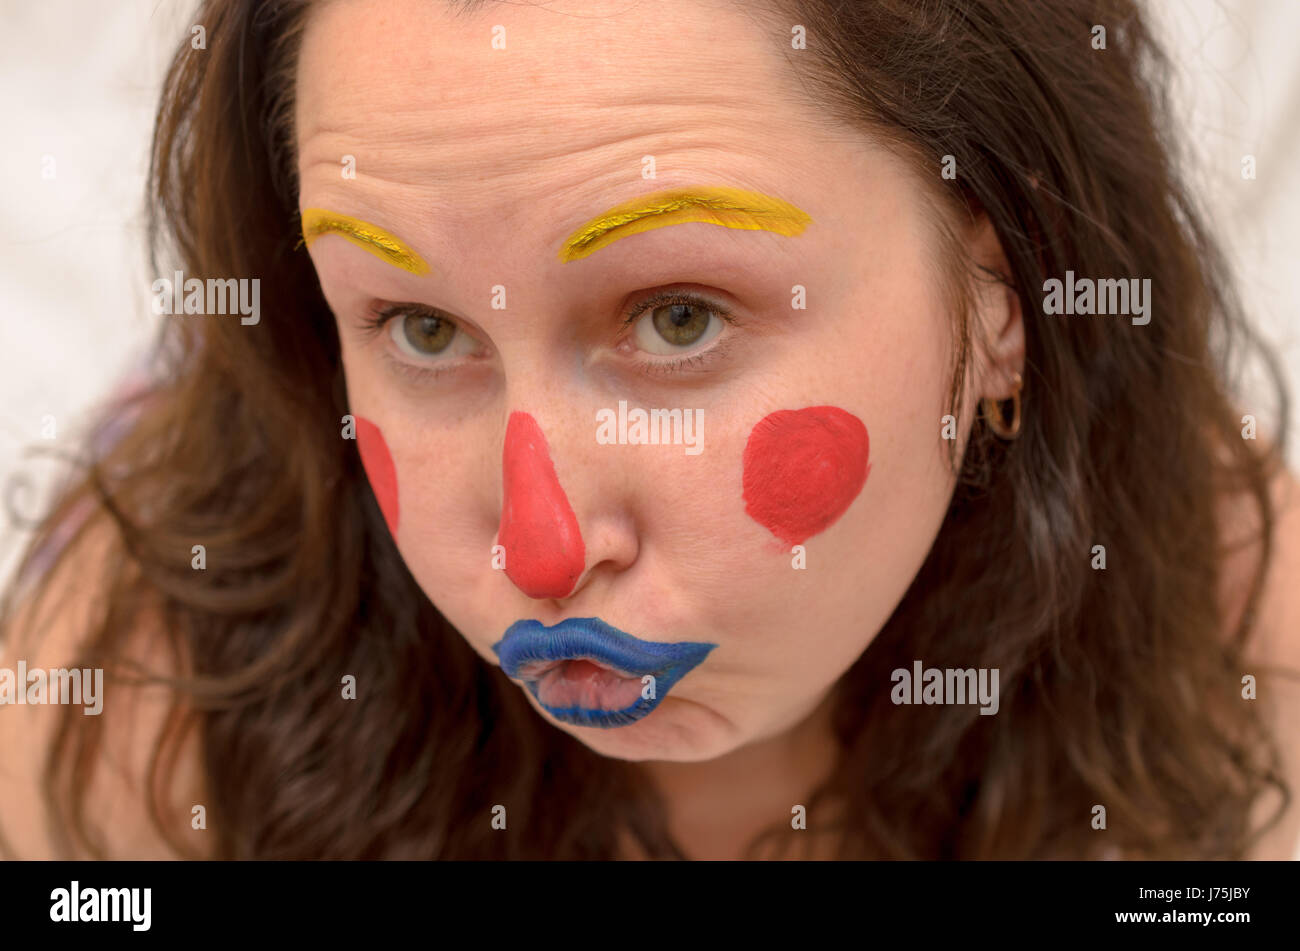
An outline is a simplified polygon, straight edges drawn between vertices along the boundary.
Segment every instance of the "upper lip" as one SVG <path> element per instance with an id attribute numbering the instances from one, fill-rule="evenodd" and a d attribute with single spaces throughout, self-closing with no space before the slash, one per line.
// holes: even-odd
<path id="1" fill-rule="evenodd" d="M 685 642 L 669 643 L 646 641 L 625 632 L 597 618 L 569 618 L 549 627 L 536 620 L 520 620 L 511 625 L 493 649 L 498 656 L 503 670 L 511 678 L 531 680 L 541 675 L 536 663 L 574 659 L 588 659 L 607 667 L 624 676 L 662 675 L 673 672 L 684 673 L 698 664 L 716 645 L 709 643 Z"/>

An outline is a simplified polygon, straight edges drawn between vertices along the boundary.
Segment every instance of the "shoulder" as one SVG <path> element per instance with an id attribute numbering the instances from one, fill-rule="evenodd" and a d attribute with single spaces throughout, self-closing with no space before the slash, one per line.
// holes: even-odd
<path id="1" fill-rule="evenodd" d="M 1300 485 L 1293 473 L 1283 469 L 1273 479 L 1269 490 L 1273 505 L 1274 527 L 1271 556 L 1255 611 L 1251 636 L 1245 648 L 1241 676 L 1253 675 L 1256 682 L 1256 700 L 1263 714 L 1277 742 L 1284 779 L 1290 788 L 1292 800 L 1279 822 L 1250 850 L 1250 859 L 1289 859 L 1296 856 L 1300 839 Z M 1222 570 L 1222 599 L 1230 634 L 1243 612 L 1252 577 L 1258 572 L 1262 551 L 1258 507 L 1243 497 L 1224 498 L 1221 511 L 1222 535 L 1228 549 Z M 1260 823 L 1277 809 L 1278 797 L 1270 793 L 1259 802 L 1255 822 Z"/>
<path id="2" fill-rule="evenodd" d="M 11 858 L 87 858 L 84 854 L 61 855 L 43 785 L 45 765 L 60 722 L 68 716 L 74 729 L 96 730 L 100 740 L 86 780 L 85 815 L 91 831 L 109 858 L 142 859 L 177 857 L 151 821 L 147 787 L 152 755 L 172 712 L 172 690 L 162 686 L 126 684 L 85 667 L 81 652 L 104 616 L 109 568 L 123 563 L 124 554 L 117 528 L 104 512 L 96 509 L 35 592 L 16 604 L 0 635 L 0 672 L 16 691 L 20 664 L 30 684 L 33 676 L 49 685 L 45 697 L 54 699 L 52 671 L 80 671 L 79 683 L 87 690 L 97 683 L 95 704 L 3 703 L 0 707 L 0 840 Z M 160 802 L 183 839 L 204 834 L 190 831 L 190 806 L 200 802 L 202 772 L 196 730 L 190 730 L 180 743 L 166 789 L 159 783 Z M 121 648 L 124 654 L 153 672 L 175 675 L 177 665 L 169 662 L 159 610 L 144 607 Z M 194 840 L 193 847 L 201 853 L 204 842 Z"/>

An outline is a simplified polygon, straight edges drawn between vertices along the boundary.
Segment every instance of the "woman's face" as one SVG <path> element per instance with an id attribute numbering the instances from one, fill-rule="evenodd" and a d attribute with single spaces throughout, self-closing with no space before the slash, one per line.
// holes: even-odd
<path id="1" fill-rule="evenodd" d="M 533 646 L 581 654 L 604 637 L 599 626 L 547 632 L 563 619 L 596 618 L 640 640 L 616 667 L 629 672 L 645 657 L 668 657 L 660 673 L 595 691 L 594 668 L 539 663 L 510 668 L 540 714 L 604 755 L 634 760 L 705 760 L 790 728 L 809 714 L 871 641 L 900 600 L 935 538 L 954 485 L 942 432 L 951 355 L 951 315 L 939 288 L 943 268 L 919 186 L 897 159 L 801 102 L 789 60 L 806 55 L 726 2 L 496 4 L 464 17 L 428 0 L 339 0 L 311 13 L 299 64 L 297 117 L 302 210 L 310 210 L 309 251 L 337 323 L 360 452 L 404 560 L 427 595 L 489 664 L 511 624 L 532 620 Z M 668 193 L 750 206 L 702 222 L 695 213 L 614 216 L 637 203 L 672 210 Z M 681 410 L 651 445 L 636 410 Z M 392 304 L 408 304 L 376 331 L 365 323 Z M 661 291 L 692 295 L 686 302 L 641 305 Z M 601 718 L 637 698 L 637 716 Z M 656 653 L 656 644 L 702 645 Z"/>

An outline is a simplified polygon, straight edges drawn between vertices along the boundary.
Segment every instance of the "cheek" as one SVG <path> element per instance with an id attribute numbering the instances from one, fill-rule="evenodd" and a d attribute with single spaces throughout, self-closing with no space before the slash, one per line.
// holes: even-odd
<path id="1" fill-rule="evenodd" d="M 796 545 L 825 530 L 843 515 L 862 489 L 870 469 L 868 460 L 869 442 L 866 427 L 856 416 L 836 407 L 818 406 L 795 410 L 781 410 L 764 417 L 751 432 L 743 455 L 743 497 L 747 514 L 789 545 Z"/>
<path id="2" fill-rule="evenodd" d="M 356 433 L 359 454 L 369 482 L 391 534 L 396 537 L 399 520 L 398 488 L 395 467 L 386 442 L 378 426 L 365 418 L 356 415 Z"/>

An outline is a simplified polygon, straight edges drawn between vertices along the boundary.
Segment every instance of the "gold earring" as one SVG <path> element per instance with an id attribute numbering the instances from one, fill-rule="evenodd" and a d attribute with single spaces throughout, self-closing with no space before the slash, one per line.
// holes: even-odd
<path id="1" fill-rule="evenodd" d="M 1008 423 L 1005 419 L 1000 402 L 987 398 L 981 400 L 982 415 L 995 434 L 1004 439 L 1011 440 L 1018 437 L 1021 426 L 1021 391 L 1023 380 L 1020 373 L 1014 373 L 1013 378 L 1014 393 L 1011 399 L 1013 404 L 1011 421 Z"/>

